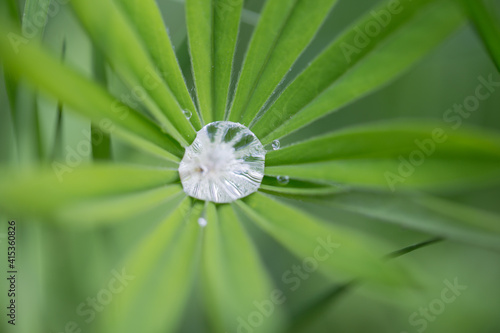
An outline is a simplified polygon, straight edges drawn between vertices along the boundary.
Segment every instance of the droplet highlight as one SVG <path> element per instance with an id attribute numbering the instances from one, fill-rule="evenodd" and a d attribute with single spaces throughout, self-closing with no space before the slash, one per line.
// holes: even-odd
<path id="1" fill-rule="evenodd" d="M 272 149 L 275 150 L 279 150 L 281 146 L 281 144 L 279 140 L 274 140 L 272 143 Z"/>
<path id="2" fill-rule="evenodd" d="M 288 184 L 290 179 L 289 178 L 288 176 L 279 176 L 278 175 L 277 180 L 280 185 L 286 185 Z"/>
<path id="3" fill-rule="evenodd" d="M 184 115 L 188 120 L 191 119 L 192 115 L 192 112 L 188 110 L 184 110 L 182 111 Z"/>
<path id="4" fill-rule="evenodd" d="M 264 166 L 266 150 L 256 136 L 247 128 L 240 124 L 227 121 L 219 121 L 208 124 L 200 130 L 191 146 L 187 147 L 179 168 L 180 179 L 186 194 L 196 199 L 218 203 L 228 203 L 244 197 L 258 190 L 264 176 Z"/>
<path id="5" fill-rule="evenodd" d="M 198 223 L 200 227 L 204 227 L 207 226 L 207 222 L 208 223 L 206 219 L 204 217 L 200 217 L 198 220 Z"/>

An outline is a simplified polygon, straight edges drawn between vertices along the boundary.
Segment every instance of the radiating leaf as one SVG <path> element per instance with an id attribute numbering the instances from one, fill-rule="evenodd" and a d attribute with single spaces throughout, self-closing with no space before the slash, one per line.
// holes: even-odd
<path id="1" fill-rule="evenodd" d="M 193 72 L 198 98 L 198 104 L 206 124 L 216 120 L 223 120 L 226 109 L 234 55 L 239 28 L 241 13 L 243 5 L 243 0 L 186 0 L 186 8 L 187 24 L 189 39 L 190 53 L 192 61 Z"/>
<path id="2" fill-rule="evenodd" d="M 414 194 L 398 195 L 379 192 L 355 191 L 351 193 L 338 194 L 323 202 L 329 206 L 338 207 L 383 221 L 409 228 L 445 237 L 449 239 L 461 241 L 491 248 L 500 249 L 500 217 L 493 213 L 483 211 L 445 200 L 422 194 Z"/>
<path id="3" fill-rule="evenodd" d="M 395 288 L 412 285 L 415 281 L 407 267 L 403 265 L 385 265 L 380 258 L 389 251 L 379 240 L 331 224 L 327 224 L 283 203 L 279 202 L 270 196 L 257 193 L 248 197 L 243 201 L 236 201 L 236 205 L 254 220 L 256 224 L 302 260 L 303 266 L 308 265 L 305 261 L 316 263 L 314 270 L 318 269 L 329 277 L 337 281 L 342 278 L 353 277 L 364 279 L 389 288 Z M 309 264 L 309 269 L 315 266 Z"/>
<path id="4" fill-rule="evenodd" d="M 109 165 L 105 164 L 75 168 L 67 164 L 53 163 L 51 169 L 28 172 L 16 172 L 12 170 L 1 170 L 0 175 L 0 206 L 3 211 L 9 211 L 23 214 L 47 217 L 53 215 L 59 210 L 85 199 L 94 199 L 149 189 L 173 183 L 178 179 L 177 170 L 121 165 Z"/>
<path id="5" fill-rule="evenodd" d="M 390 14 L 387 0 L 377 11 L 376 19 L 371 13 L 354 23 L 352 28 L 335 41 L 310 64 L 286 89 L 262 117 L 252 125 L 252 130 L 261 140 L 265 144 L 290 133 L 333 111 L 386 84 L 409 68 L 447 38 L 463 23 L 463 17 L 460 11 L 452 1 L 444 0 L 424 0 L 418 1 L 404 0 L 393 10 L 394 14 Z M 362 31 L 379 27 L 377 34 L 371 32 L 372 38 Z M 389 21 L 383 29 L 379 20 Z"/>
<path id="6" fill-rule="evenodd" d="M 124 263 L 125 271 L 134 278 L 112 304 L 115 316 L 111 324 L 114 332 L 140 332 L 147 324 L 147 331 L 154 332 L 175 332 L 190 293 L 196 274 L 199 254 L 200 234 L 197 220 L 201 213 L 202 205 L 198 204 L 191 207 L 190 200 L 186 198 L 164 221 L 135 247 Z M 138 315 L 143 320 L 137 320 Z"/>
<path id="7" fill-rule="evenodd" d="M 172 201 L 179 198 L 180 195 L 185 196 L 181 186 L 177 185 L 169 185 L 149 190 L 119 195 L 114 195 L 108 198 L 86 199 L 70 204 L 59 211 L 55 218 L 65 224 L 72 224 L 80 226 L 93 226 L 99 224 L 124 221 L 125 219 L 135 217 L 140 218 L 140 214 L 160 205 L 164 204 L 168 201 Z"/>
<path id="8" fill-rule="evenodd" d="M 188 111 L 192 115 L 190 120 L 197 131 L 201 128 L 200 120 L 186 85 L 175 54 L 174 49 L 168 34 L 160 12 L 155 0 L 117 0 L 122 7 L 135 28 L 147 49 L 158 70 L 181 107 L 184 111 Z"/>
<path id="9" fill-rule="evenodd" d="M 97 126 L 91 123 L 91 136 L 92 152 L 92 156 L 94 160 L 111 160 L 111 139 L 109 134 L 103 131 Z M 106 63 L 104 58 L 98 49 L 93 48 L 93 54 L 92 61 L 93 73 L 95 78 L 97 82 L 101 84 L 102 86 L 107 87 L 107 82 Z M 60 112 L 63 110 L 57 110 Z M 101 138 L 98 140 L 95 138 Z"/>
<path id="10" fill-rule="evenodd" d="M 94 42 L 106 56 L 109 62 L 120 76 L 128 83 L 129 87 L 134 94 L 141 97 L 141 101 L 145 104 L 151 113 L 168 133 L 183 145 L 194 139 L 195 133 L 193 126 L 184 115 L 181 108 L 172 93 L 159 74 L 152 60 L 134 29 L 120 8 L 111 0 L 72 0 L 71 4 L 77 16 Z"/>
<path id="11" fill-rule="evenodd" d="M 116 100 L 104 90 L 84 77 L 74 70 L 62 64 L 56 59 L 32 43 L 22 44 L 11 44 L 15 28 L 2 25 L 0 27 L 0 58 L 3 62 L 5 67 L 11 72 L 24 77 L 41 90 L 46 92 L 81 114 L 87 117 L 104 130 L 120 136 L 138 147 L 175 161 L 183 154 L 181 147 L 167 135 L 145 117 Z"/>
<path id="12" fill-rule="evenodd" d="M 468 129 L 453 130 L 439 123 L 407 122 L 396 122 L 362 126 L 333 133 L 270 152 L 266 155 L 266 175 L 281 175 L 300 180 L 321 181 L 362 186 L 373 186 L 393 190 L 404 187 L 430 188 L 440 186 L 450 186 L 479 185 L 485 182 L 500 181 L 500 134 Z"/>
<path id="13" fill-rule="evenodd" d="M 460 0 L 467 12 L 476 30 L 483 41 L 492 59 L 496 66 L 498 71 L 500 71 L 500 30 L 499 17 L 495 15 L 494 10 L 486 5 L 485 0 Z"/>
<path id="14" fill-rule="evenodd" d="M 251 326 L 248 322 L 251 315 L 254 311 L 264 312 L 262 323 L 259 327 L 259 332 L 278 332 L 283 318 L 281 304 L 284 300 L 282 292 L 273 290 L 264 268 L 259 259 L 258 254 L 251 240 L 233 211 L 231 205 L 221 205 L 216 208 L 214 204 L 209 204 L 207 211 L 207 225 L 205 233 L 203 262 L 205 275 L 205 286 L 207 298 L 207 308 L 210 309 L 212 321 L 217 332 L 232 332 L 244 330 Z M 273 293 L 279 292 L 281 296 L 276 299 Z"/>
<path id="15" fill-rule="evenodd" d="M 312 6 L 310 0 L 270 0 L 266 3 L 248 49 L 239 80 L 233 103 L 231 108 L 229 120 L 248 125 L 259 111 L 288 72 L 299 56 L 310 42 L 337 0 L 316 0 Z"/>
<path id="16" fill-rule="evenodd" d="M 347 189 L 343 186 L 327 185 L 319 183 L 303 181 L 292 179 L 285 182 L 281 182 L 275 177 L 270 177 L 266 176 L 262 181 L 260 188 L 261 191 L 279 193 L 287 195 L 324 195 L 336 193 L 341 192 Z"/>
<path id="17" fill-rule="evenodd" d="M 8 90 L 10 91 L 11 105 L 13 111 L 13 117 L 16 131 L 19 160 L 21 166 L 26 167 L 41 160 L 44 154 L 42 149 L 40 128 L 38 112 L 38 93 L 31 87 L 27 86 L 23 80 L 19 80 L 14 76 L 10 76 L 10 82 L 8 82 Z M 18 43 L 33 43 L 40 44 L 43 36 L 48 19 L 48 6 L 51 0 L 26 0 L 21 22 L 21 34 L 10 33 L 9 38 L 13 44 Z M 19 18 L 15 17 L 12 22 L 17 22 Z"/>

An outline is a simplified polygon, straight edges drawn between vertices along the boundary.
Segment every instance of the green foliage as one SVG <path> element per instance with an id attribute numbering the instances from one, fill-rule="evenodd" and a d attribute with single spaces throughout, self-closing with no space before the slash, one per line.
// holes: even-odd
<path id="1" fill-rule="evenodd" d="M 307 325 L 323 319 L 313 315 L 328 312 L 340 295 L 347 293 L 386 305 L 379 297 L 417 308 L 418 297 L 429 285 L 426 263 L 405 257 L 387 262 L 387 254 L 401 256 L 421 247 L 422 239 L 444 239 L 468 252 L 482 248 L 500 250 L 500 226 L 496 203 L 487 194 L 498 195 L 500 176 L 500 135 L 497 130 L 466 125 L 456 129 L 439 120 L 394 120 L 406 112 L 389 114 L 376 105 L 365 113 L 358 109 L 362 98 L 378 90 L 390 102 L 398 100 L 397 91 L 388 97 L 382 89 L 395 82 L 459 30 L 469 18 L 498 67 L 499 23 L 483 1 L 427 0 L 382 1 L 332 39 L 338 9 L 356 7 L 343 0 L 270 0 L 253 3 L 240 0 L 186 0 L 182 7 L 187 25 L 180 35 L 165 28 L 177 19 L 173 2 L 158 3 L 152 0 L 72 0 L 65 6 L 59 3 L 59 17 L 48 10 L 49 1 L 27 0 L 21 21 L 16 0 L 1 3 L 0 54 L 5 80 L 0 92 L 10 100 L 0 106 L 0 218 L 18 218 L 24 234 L 19 246 L 40 254 L 40 258 L 22 259 L 28 277 L 19 288 L 30 288 L 35 305 L 26 305 L 35 324 L 20 322 L 22 332 L 61 331 L 88 295 L 93 295 L 106 281 L 106 272 L 123 267 L 134 280 L 116 295 L 100 316 L 81 329 L 94 332 L 234 332 L 242 325 L 254 325 L 259 332 L 285 332 L 298 321 L 304 331 L 325 332 Z M 258 192 L 229 204 L 203 203 L 186 196 L 179 181 L 178 162 L 202 125 L 225 119 L 247 125 L 266 146 L 279 138 L 285 147 L 267 152 L 264 179 Z M 284 276 L 308 260 L 317 262 L 299 290 L 290 289 Z M 250 318 L 264 304 L 272 304 L 272 313 L 255 326 Z M 22 30 L 40 18 L 44 22 L 31 37 Z M 328 118 L 342 108 L 350 108 L 343 118 Z M 52 46 L 56 29 L 65 43 Z M 354 292 L 353 281 L 368 286 Z M 357 318 L 371 312 L 365 307 L 355 314 Z M 383 122 L 366 124 L 368 119 L 389 118 Z M 89 139 L 79 136 L 82 129 L 90 131 Z M 333 129 L 320 130 L 322 120 Z M 273 298 L 287 299 L 278 305 Z M 400 103 L 393 110 L 408 108 Z"/>

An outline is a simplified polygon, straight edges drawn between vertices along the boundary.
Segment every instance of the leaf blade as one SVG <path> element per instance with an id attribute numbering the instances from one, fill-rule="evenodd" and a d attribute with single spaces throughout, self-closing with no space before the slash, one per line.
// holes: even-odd
<path id="1" fill-rule="evenodd" d="M 481 131 L 469 128 L 456 129 L 446 128 L 441 123 L 421 122 L 404 122 L 398 121 L 359 126 L 339 131 L 270 152 L 266 155 L 266 175 L 272 176 L 284 175 L 301 180 L 322 181 L 360 186 L 371 186 L 394 191 L 396 187 L 415 188 L 434 188 L 440 186 L 469 186 L 500 179 L 500 134 L 493 132 Z"/>
<path id="2" fill-rule="evenodd" d="M 100 87 L 87 79 L 75 70 L 61 63 L 42 49 L 31 43 L 20 45 L 11 44 L 9 37 L 18 30 L 13 27 L 1 24 L 0 29 L 2 36 L 0 40 L 0 56 L 6 68 L 12 73 L 24 77 L 43 91 L 51 95 L 81 114 L 89 118 L 107 132 L 112 132 L 136 146 L 173 161 L 178 161 L 183 152 L 180 146 L 154 124 L 145 117 L 116 100 Z M 64 80 L 67 84 L 61 85 L 59 80 Z"/>
<path id="3" fill-rule="evenodd" d="M 431 0 L 416 1 L 404 0 L 398 14 L 392 15 L 389 24 L 364 47 L 360 48 L 353 46 L 361 28 L 365 28 L 378 22 L 370 13 L 353 25 L 353 29 L 349 30 L 336 40 L 322 53 L 291 83 L 275 102 L 250 128 L 260 138 L 263 144 L 268 144 L 274 140 L 289 134 L 368 93 L 392 80 L 429 52 L 459 27 L 463 21 L 463 15 L 452 1 Z M 378 9 L 387 11 L 386 6 L 391 2 L 387 2 Z M 447 20 L 441 19 L 446 14 Z M 405 52 L 401 53 L 402 48 Z"/>
<path id="4" fill-rule="evenodd" d="M 310 2 L 303 0 L 271 0 L 266 3 L 251 41 L 238 82 L 238 87 L 230 111 L 229 120 L 242 123 L 247 126 L 264 105 L 296 60 L 312 39 L 336 1 L 332 0 L 324 0 L 316 1 L 314 6 L 310 6 Z"/>
<path id="5" fill-rule="evenodd" d="M 51 216 L 60 209 L 85 199 L 109 196 L 143 190 L 164 185 L 177 181 L 178 177 L 176 170 L 123 165 L 98 164 L 74 169 L 64 165 L 61 169 L 54 168 L 25 172 L 16 172 L 12 170 L 2 170 L 0 181 L 2 185 L 0 189 L 1 206 L 4 211 L 13 211 L 17 213 L 44 217 Z"/>
<path id="6" fill-rule="evenodd" d="M 385 266 L 380 259 L 381 255 L 388 252 L 384 245 L 373 238 L 350 231 L 330 224 L 326 225 L 313 217 L 278 201 L 267 195 L 256 193 L 242 201 L 236 201 L 235 205 L 241 209 L 260 227 L 300 258 L 306 258 L 313 255 L 317 261 L 321 260 L 317 254 L 321 248 L 327 251 L 318 269 L 334 280 L 340 277 L 358 277 L 372 282 L 387 288 L 397 288 L 414 283 L 414 279 L 404 265 Z"/>
<path id="7" fill-rule="evenodd" d="M 264 332 L 278 332 L 283 315 L 277 305 L 270 300 L 272 289 L 271 284 L 259 259 L 258 254 L 251 240 L 229 205 L 222 205 L 215 208 L 215 204 L 209 203 L 207 209 L 207 219 L 208 223 L 205 229 L 204 256 L 205 287 L 209 307 L 213 312 L 212 318 L 217 331 L 234 331 L 241 323 L 240 318 L 246 321 L 248 316 L 255 310 L 255 303 L 261 302 L 273 308 L 268 315 L 273 315 L 273 320 L 265 320 L 258 328 Z"/>
<path id="8" fill-rule="evenodd" d="M 157 4 L 154 0 L 119 0 L 129 19 L 133 22 L 136 29 L 148 50 L 162 77 L 175 97 L 183 111 L 189 111 L 191 118 L 190 120 L 197 131 L 201 128 L 201 123 L 190 95 L 178 62 L 173 46 Z"/>

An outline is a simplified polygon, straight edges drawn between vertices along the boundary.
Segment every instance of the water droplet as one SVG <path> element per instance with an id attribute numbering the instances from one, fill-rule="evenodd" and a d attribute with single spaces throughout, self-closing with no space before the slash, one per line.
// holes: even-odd
<path id="1" fill-rule="evenodd" d="M 279 176 L 278 175 L 277 180 L 280 185 L 287 185 L 289 182 L 289 177 L 287 176 Z"/>
<path id="2" fill-rule="evenodd" d="M 182 111 L 185 117 L 189 120 L 192 116 L 192 112 L 188 110 L 184 110 Z"/>
<path id="3" fill-rule="evenodd" d="M 281 145 L 279 140 L 275 140 L 272 142 L 272 146 L 273 150 L 278 150 L 280 149 L 280 145 Z"/>
<path id="4" fill-rule="evenodd" d="M 208 124 L 200 130 L 191 146 L 187 147 L 179 168 L 180 179 L 186 194 L 197 199 L 219 203 L 228 203 L 244 197 L 257 191 L 264 176 L 264 163 L 266 151 L 256 136 L 247 128 L 240 124 L 227 121 L 219 121 Z"/>
<path id="5" fill-rule="evenodd" d="M 207 221 L 204 217 L 200 217 L 198 220 L 198 222 L 199 226 L 204 227 L 206 226 L 208 222 Z"/>

